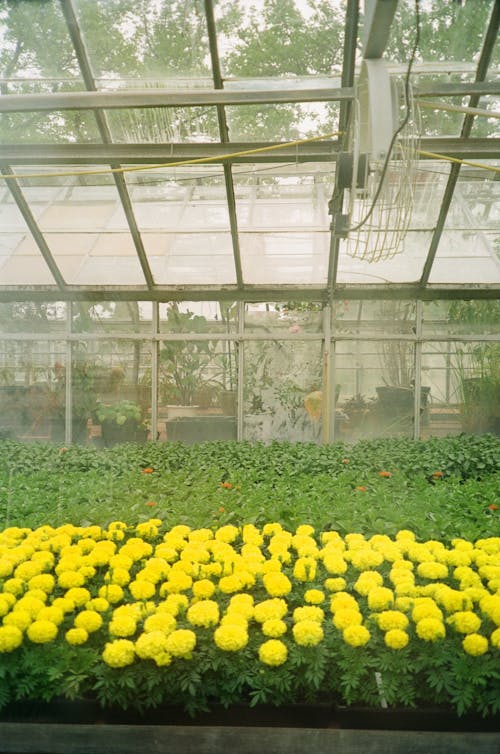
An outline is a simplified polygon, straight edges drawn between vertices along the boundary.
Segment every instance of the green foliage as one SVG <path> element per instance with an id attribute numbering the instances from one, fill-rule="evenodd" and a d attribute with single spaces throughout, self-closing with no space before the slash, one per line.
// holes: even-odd
<path id="1" fill-rule="evenodd" d="M 96 412 L 99 423 L 108 422 L 114 422 L 119 426 L 123 426 L 127 420 L 132 420 L 138 423 L 141 421 L 142 413 L 141 408 L 136 402 L 128 400 L 122 400 L 112 404 L 100 404 Z"/>

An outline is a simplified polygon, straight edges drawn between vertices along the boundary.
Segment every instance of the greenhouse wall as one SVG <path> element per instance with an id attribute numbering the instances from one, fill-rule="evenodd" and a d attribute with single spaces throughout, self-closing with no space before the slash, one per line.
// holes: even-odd
<path id="1" fill-rule="evenodd" d="M 0 304 L 0 437 L 32 442 L 80 443 L 107 446 L 120 442 L 177 441 L 189 443 L 217 440 L 332 442 L 394 436 L 420 438 L 462 433 L 500 433 L 500 303 L 493 301 L 337 300 L 328 305 L 299 301 L 251 303 L 229 301 L 173 302 L 18 302 Z"/>

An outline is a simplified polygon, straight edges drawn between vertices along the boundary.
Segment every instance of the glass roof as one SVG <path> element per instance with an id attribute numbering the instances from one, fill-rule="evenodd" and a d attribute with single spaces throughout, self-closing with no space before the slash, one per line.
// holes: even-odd
<path id="1" fill-rule="evenodd" d="M 90 300 L 115 294 L 148 300 L 211 300 L 220 294 L 250 300 L 278 299 L 293 294 L 318 299 L 339 296 L 386 295 L 391 290 L 427 297 L 450 295 L 490 296 L 500 288 L 500 85 L 499 4 L 493 0 L 445 0 L 439 4 L 421 0 L 48 0 L 20 0 L 0 4 L 0 300 L 35 295 L 61 300 L 84 295 Z"/>

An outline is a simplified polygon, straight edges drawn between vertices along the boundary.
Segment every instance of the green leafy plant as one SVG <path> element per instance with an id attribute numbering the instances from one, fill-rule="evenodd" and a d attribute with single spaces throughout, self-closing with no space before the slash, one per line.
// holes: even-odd
<path id="1" fill-rule="evenodd" d="M 96 416 L 100 423 L 107 422 L 112 422 L 119 426 L 123 426 L 129 419 L 138 424 L 142 421 L 142 411 L 140 405 L 133 401 L 127 400 L 122 400 L 112 404 L 100 404 L 96 411 Z"/>

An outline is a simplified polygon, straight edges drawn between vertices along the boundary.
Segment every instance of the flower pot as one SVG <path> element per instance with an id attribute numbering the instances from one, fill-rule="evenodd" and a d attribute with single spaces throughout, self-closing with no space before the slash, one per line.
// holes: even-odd
<path id="1" fill-rule="evenodd" d="M 147 429 L 142 427 L 133 419 L 128 418 L 123 424 L 118 424 L 114 421 L 104 420 L 101 424 L 102 436 L 105 447 L 109 447 L 128 442 L 141 443 L 145 443 L 147 439 Z"/>

